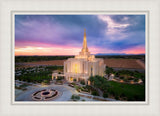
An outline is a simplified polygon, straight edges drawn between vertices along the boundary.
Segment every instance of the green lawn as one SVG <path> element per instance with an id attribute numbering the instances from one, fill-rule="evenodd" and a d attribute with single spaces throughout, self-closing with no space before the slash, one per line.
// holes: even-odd
<path id="1" fill-rule="evenodd" d="M 108 87 L 107 91 L 109 94 L 113 94 L 111 95 L 121 98 L 119 97 L 124 98 L 126 97 L 128 101 L 145 101 L 145 86 L 143 85 L 136 85 L 128 84 L 120 83 L 111 81 L 107 82 L 109 83 L 110 87 Z"/>

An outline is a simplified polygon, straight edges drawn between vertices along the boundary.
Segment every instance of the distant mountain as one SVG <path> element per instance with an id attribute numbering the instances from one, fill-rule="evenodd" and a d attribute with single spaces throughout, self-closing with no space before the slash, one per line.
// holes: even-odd
<path id="1" fill-rule="evenodd" d="M 117 55 L 146 55 L 144 54 L 132 54 L 120 53 L 98 53 L 94 55 L 104 56 L 105 55 L 112 55 L 110 56 L 114 55 L 112 56 Z"/>

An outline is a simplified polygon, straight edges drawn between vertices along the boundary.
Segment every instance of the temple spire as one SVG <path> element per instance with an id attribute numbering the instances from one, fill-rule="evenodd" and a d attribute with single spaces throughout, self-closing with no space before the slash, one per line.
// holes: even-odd
<path id="1" fill-rule="evenodd" d="M 84 34 L 83 45 L 82 52 L 88 52 L 87 42 L 86 37 L 86 29 L 84 29 Z"/>

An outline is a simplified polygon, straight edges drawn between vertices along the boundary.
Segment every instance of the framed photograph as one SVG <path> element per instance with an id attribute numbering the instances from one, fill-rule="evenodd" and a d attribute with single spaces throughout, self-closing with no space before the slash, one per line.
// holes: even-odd
<path id="1" fill-rule="evenodd" d="M 46 103 L 83 104 L 109 104 L 116 103 L 120 104 L 124 103 L 127 104 L 138 103 L 143 104 L 148 102 L 147 90 L 148 84 L 148 80 L 147 79 L 148 75 L 145 70 L 145 63 L 147 66 L 148 60 L 148 50 L 147 52 L 148 44 L 148 36 L 145 32 L 148 30 L 147 20 L 148 22 L 148 12 L 122 12 L 118 13 L 106 12 L 98 12 L 94 13 L 90 12 L 75 12 L 74 14 L 71 12 L 60 12 L 56 13 L 44 12 L 12 12 L 12 21 L 14 25 L 12 33 L 13 40 L 15 44 L 13 46 L 14 54 L 13 59 L 14 63 L 13 82 L 13 103 L 17 104 L 26 103 Z M 93 21 L 89 23 L 86 21 Z"/>
<path id="2" fill-rule="evenodd" d="M 160 102 L 159 72 L 160 64 L 159 60 L 160 56 L 159 51 L 159 28 L 158 26 L 160 17 L 159 14 L 159 1 L 154 2 L 150 1 L 127 1 L 123 0 L 119 1 L 86 1 L 81 0 L 77 1 L 16 1 L 5 1 L 1 0 L 1 26 L 0 31 L 1 39 L 1 58 L 0 76 L 1 81 L 0 112 L 1 115 L 69 115 L 121 115 L 159 115 Z"/>

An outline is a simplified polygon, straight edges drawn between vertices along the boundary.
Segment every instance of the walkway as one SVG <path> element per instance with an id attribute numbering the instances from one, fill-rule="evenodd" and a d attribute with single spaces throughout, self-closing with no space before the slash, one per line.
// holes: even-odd
<path id="1" fill-rule="evenodd" d="M 76 94 L 74 90 L 73 89 L 68 87 L 69 88 L 64 87 L 67 85 L 58 85 L 52 84 L 46 87 L 42 87 L 41 85 L 37 86 L 29 86 L 27 91 L 25 91 L 20 95 L 16 97 L 16 101 L 33 101 L 32 98 L 32 94 L 37 91 L 43 89 L 51 89 L 51 88 L 59 91 L 61 95 L 57 98 L 52 101 L 69 101 L 72 95 L 72 94 Z"/>
<path id="2" fill-rule="evenodd" d="M 53 84 L 46 86 L 42 86 L 39 84 L 34 84 L 36 85 L 28 86 L 26 91 L 24 91 L 17 95 L 15 101 L 33 101 L 32 98 L 32 94 L 37 91 L 44 89 L 51 89 L 51 88 L 59 91 L 60 92 L 60 96 L 52 100 L 53 101 L 71 101 L 71 99 L 70 99 L 73 94 L 77 94 L 78 95 L 82 97 L 80 97 L 81 99 L 79 100 L 92 101 L 117 101 L 117 100 L 109 98 L 104 98 L 101 96 L 95 96 L 83 93 L 80 93 L 76 91 L 76 89 L 69 86 L 68 85 L 68 84 L 59 85 Z"/>

